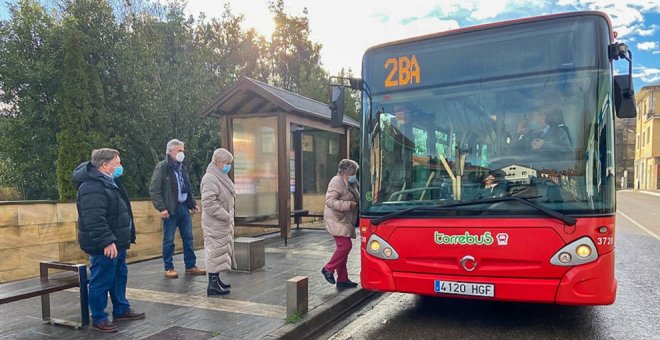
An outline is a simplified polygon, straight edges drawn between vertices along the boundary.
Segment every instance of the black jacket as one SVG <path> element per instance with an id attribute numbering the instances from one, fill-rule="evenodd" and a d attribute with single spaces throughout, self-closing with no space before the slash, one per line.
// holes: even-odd
<path id="1" fill-rule="evenodd" d="M 135 227 L 130 202 L 125 190 L 117 178 L 113 184 L 112 179 L 98 171 L 89 161 L 79 165 L 74 171 L 73 180 L 78 190 L 76 203 L 78 212 L 78 239 L 81 249 L 91 255 L 98 255 L 103 254 L 103 249 L 114 242 L 118 249 L 129 249 L 131 243 L 135 243 Z"/>
<path id="2" fill-rule="evenodd" d="M 176 162 L 167 154 L 164 160 L 160 162 L 155 166 L 151 180 L 149 190 L 153 206 L 159 211 L 167 210 L 170 215 L 175 215 L 178 198 L 178 187 L 175 172 Z M 188 194 L 185 204 L 190 209 L 195 208 L 196 204 L 192 188 L 185 164 L 181 162 L 181 172 L 186 185 L 188 189 Z"/>

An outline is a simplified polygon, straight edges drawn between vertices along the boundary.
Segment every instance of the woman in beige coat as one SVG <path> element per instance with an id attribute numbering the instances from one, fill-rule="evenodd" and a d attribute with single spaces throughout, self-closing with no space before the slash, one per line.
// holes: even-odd
<path id="1" fill-rule="evenodd" d="M 332 178 L 328 186 L 325 199 L 324 220 L 326 229 L 334 238 L 337 246 L 335 251 L 329 262 L 323 267 L 321 271 L 327 281 L 332 284 L 336 284 L 338 288 L 353 288 L 357 287 L 357 283 L 352 282 L 348 279 L 347 264 L 348 256 L 352 247 L 352 239 L 356 238 L 355 225 L 358 217 L 359 193 L 357 189 L 357 185 L 356 174 L 358 169 L 358 165 L 355 161 L 348 159 L 344 159 L 340 161 L 338 168 L 338 174 Z M 335 281 L 334 274 L 335 270 L 337 273 L 337 280 Z"/>
<path id="2" fill-rule="evenodd" d="M 212 161 L 208 166 L 206 172 L 201 181 L 202 215 L 201 221 L 204 239 L 204 245 L 206 264 L 209 280 L 207 290 L 207 295 L 221 295 L 229 293 L 230 285 L 223 282 L 220 278 L 220 273 L 229 271 L 235 263 L 234 252 L 234 212 L 235 190 L 234 184 L 228 176 L 234 156 L 227 149 L 221 148 L 215 150 L 212 157 Z"/>

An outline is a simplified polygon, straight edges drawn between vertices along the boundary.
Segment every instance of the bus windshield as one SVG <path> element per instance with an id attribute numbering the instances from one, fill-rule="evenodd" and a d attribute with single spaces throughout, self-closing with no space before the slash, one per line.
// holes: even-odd
<path id="1" fill-rule="evenodd" d="M 604 18 L 594 15 L 590 19 L 570 17 L 561 20 L 530 22 L 378 47 L 366 52 L 363 62 L 363 78 L 371 90 L 371 102 L 365 99 L 362 135 L 362 214 L 377 216 L 416 206 L 437 206 L 504 196 L 534 197 L 534 202 L 566 214 L 612 214 L 614 209 L 613 119 L 609 93 L 611 89 L 611 68 L 607 54 L 609 29 Z M 429 212 L 421 209 L 415 215 L 537 215 L 538 211 L 513 199 L 502 202 Z"/>

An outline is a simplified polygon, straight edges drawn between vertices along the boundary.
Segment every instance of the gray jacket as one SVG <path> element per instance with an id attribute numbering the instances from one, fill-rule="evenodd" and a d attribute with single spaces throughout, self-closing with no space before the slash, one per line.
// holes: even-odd
<path id="1" fill-rule="evenodd" d="M 164 160 L 157 164 L 153 172 L 149 189 L 150 194 L 153 206 L 159 211 L 167 210 L 170 215 L 174 215 L 176 211 L 176 207 L 178 200 L 178 187 L 174 167 L 176 162 L 166 155 Z M 188 190 L 186 205 L 189 209 L 195 208 L 196 204 L 193 194 L 192 188 L 185 164 L 181 163 L 181 171 Z"/>

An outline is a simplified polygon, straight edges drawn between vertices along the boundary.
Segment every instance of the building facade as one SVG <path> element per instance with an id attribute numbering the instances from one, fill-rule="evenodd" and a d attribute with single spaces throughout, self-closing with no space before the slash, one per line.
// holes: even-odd
<path id="1" fill-rule="evenodd" d="M 659 175 L 660 169 L 660 106 L 657 101 L 660 99 L 660 82 L 656 82 L 651 84 L 644 86 L 636 96 L 637 113 L 636 124 L 636 133 L 634 170 L 634 188 L 643 190 L 656 189 L 660 189 Z"/>

